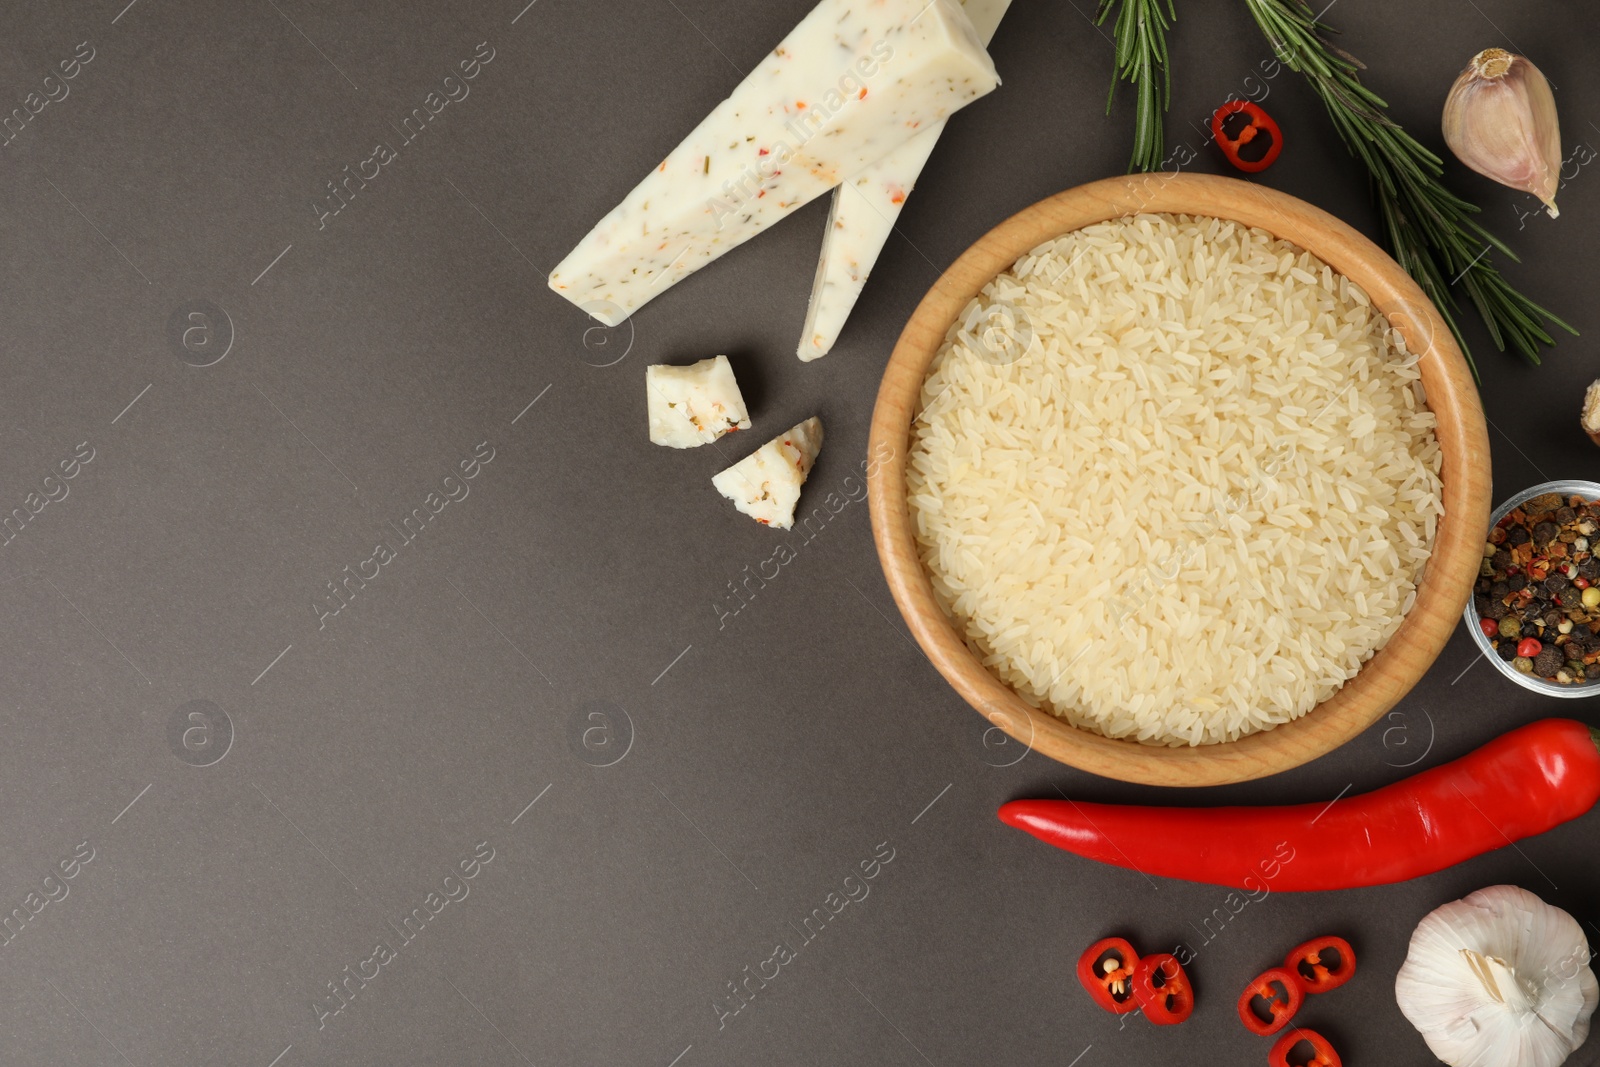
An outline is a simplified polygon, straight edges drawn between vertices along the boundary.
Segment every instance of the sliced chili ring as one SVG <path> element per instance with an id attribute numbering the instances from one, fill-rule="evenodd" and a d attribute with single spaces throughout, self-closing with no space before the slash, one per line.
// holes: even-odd
<path id="1" fill-rule="evenodd" d="M 1356 972 L 1356 957 L 1348 941 L 1336 936 L 1325 936 L 1310 940 L 1294 948 L 1286 958 L 1284 967 L 1296 976 L 1306 994 L 1319 994 L 1343 986 Z"/>
<path id="2" fill-rule="evenodd" d="M 1269 1036 L 1284 1028 L 1303 1004 L 1305 992 L 1296 976 L 1286 968 L 1276 967 L 1264 972 L 1249 983 L 1238 1000 L 1238 1014 L 1244 1026 L 1258 1036 Z"/>
<path id="3" fill-rule="evenodd" d="M 1232 100 L 1219 107 L 1212 117 L 1211 128 L 1214 139 L 1226 158 L 1235 168 L 1248 173 L 1257 173 L 1266 169 L 1277 159 L 1282 149 L 1282 134 L 1278 125 L 1259 105 L 1247 100 Z"/>
<path id="4" fill-rule="evenodd" d="M 1194 992 L 1187 975 L 1178 959 L 1167 952 L 1142 957 L 1134 971 L 1133 980 L 1134 995 L 1148 1020 L 1157 1025 L 1175 1025 L 1189 1018 L 1195 1007 Z"/>
<path id="5" fill-rule="evenodd" d="M 1273 1067 L 1342 1067 L 1342 1059 L 1327 1039 L 1315 1031 L 1303 1028 L 1293 1028 L 1278 1039 L 1269 1053 L 1269 1064 Z M 1299 1049 L 1303 1045 L 1310 1045 L 1309 1056 Z"/>
<path id="6" fill-rule="evenodd" d="M 1134 995 L 1132 982 L 1139 955 L 1128 941 L 1119 937 L 1108 937 L 1094 943 L 1080 956 L 1077 965 L 1078 978 L 1095 1003 L 1104 1010 L 1117 1014 L 1124 1014 L 1135 1010 L 1140 1006 Z"/>

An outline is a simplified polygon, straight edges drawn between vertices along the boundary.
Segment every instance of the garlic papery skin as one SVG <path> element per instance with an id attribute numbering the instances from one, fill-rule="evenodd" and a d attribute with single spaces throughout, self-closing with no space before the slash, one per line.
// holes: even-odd
<path id="1" fill-rule="evenodd" d="M 1419 923 L 1395 983 L 1399 1007 L 1439 1059 L 1453 1067 L 1556 1067 L 1585 1041 L 1600 995 L 1600 984 L 1589 967 L 1590 952 L 1582 927 L 1565 911 L 1516 886 L 1493 886 L 1438 908 Z"/>
<path id="2" fill-rule="evenodd" d="M 1560 182 L 1562 160 L 1558 119 L 1553 94 L 1544 76 L 1527 58 L 1493 47 L 1477 54 L 1457 79 L 1447 97 L 1443 114 L 1443 135 L 1452 152 L 1472 170 L 1512 188 L 1528 192 L 1543 201 L 1551 218 L 1558 215 L 1555 198 Z"/>

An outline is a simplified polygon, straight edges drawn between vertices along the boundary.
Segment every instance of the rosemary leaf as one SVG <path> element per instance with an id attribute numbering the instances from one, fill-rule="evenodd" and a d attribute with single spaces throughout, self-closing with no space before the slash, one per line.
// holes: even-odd
<path id="1" fill-rule="evenodd" d="M 1165 35 L 1176 15 L 1172 0 L 1101 0 L 1095 19 L 1096 25 L 1103 25 L 1115 10 L 1114 39 L 1117 70 L 1107 102 L 1108 113 L 1114 97 L 1117 80 L 1126 80 L 1134 86 L 1136 93 L 1133 148 L 1128 171 L 1153 171 L 1160 168 L 1164 152 L 1163 117 L 1170 103 L 1170 75 Z"/>

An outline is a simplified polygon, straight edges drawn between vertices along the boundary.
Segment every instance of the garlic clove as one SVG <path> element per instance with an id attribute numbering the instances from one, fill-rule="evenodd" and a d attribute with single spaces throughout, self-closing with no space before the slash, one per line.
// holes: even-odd
<path id="1" fill-rule="evenodd" d="M 1559 124 L 1553 94 L 1543 74 L 1527 59 L 1493 47 L 1476 54 L 1451 88 L 1443 112 L 1443 136 L 1454 154 L 1471 169 L 1509 187 L 1529 192 L 1541 200 L 1552 218 L 1559 214 L 1554 200 L 1560 183 L 1561 154 Z"/>

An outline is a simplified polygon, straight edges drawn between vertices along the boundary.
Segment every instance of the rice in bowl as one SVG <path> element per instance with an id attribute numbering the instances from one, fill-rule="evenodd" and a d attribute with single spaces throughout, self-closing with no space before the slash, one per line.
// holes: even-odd
<path id="1" fill-rule="evenodd" d="M 986 667 L 1027 701 L 1084 729 L 1155 744 L 1197 745 L 1231 740 L 1302 716 L 1348 681 L 1398 627 L 1410 607 L 1442 513 L 1439 448 L 1416 368 L 1359 287 L 1294 245 L 1229 220 L 1140 214 L 1090 226 L 1043 244 L 994 279 L 958 318 L 924 382 L 908 466 L 908 499 L 921 557 L 938 599 Z"/>

